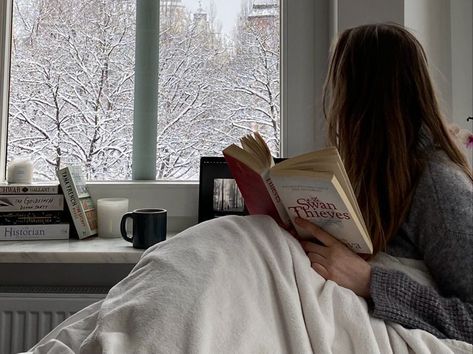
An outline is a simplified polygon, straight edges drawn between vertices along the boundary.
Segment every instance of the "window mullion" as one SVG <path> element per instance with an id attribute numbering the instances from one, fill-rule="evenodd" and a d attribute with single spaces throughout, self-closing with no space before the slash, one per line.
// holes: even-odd
<path id="1" fill-rule="evenodd" d="M 157 117 L 158 105 L 159 37 L 159 7 L 160 2 L 155 0 L 136 0 L 136 32 L 135 55 L 135 78 L 134 101 L 133 146 L 133 159 L 132 172 L 133 180 L 155 180 L 156 174 Z"/>

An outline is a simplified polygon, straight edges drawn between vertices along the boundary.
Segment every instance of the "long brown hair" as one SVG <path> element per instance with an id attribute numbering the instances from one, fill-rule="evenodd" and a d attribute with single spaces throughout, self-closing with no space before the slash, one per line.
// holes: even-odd
<path id="1" fill-rule="evenodd" d="M 346 167 L 373 243 L 375 253 L 385 249 L 387 243 L 397 231 L 409 208 L 415 188 L 426 161 L 428 146 L 439 148 L 472 179 L 472 173 L 464 156 L 451 138 L 443 121 L 428 70 L 426 55 L 421 45 L 409 31 L 396 24 L 377 24 L 357 27 L 344 31 L 339 38 L 333 53 L 325 86 L 324 99 L 324 113 L 328 121 L 329 143 L 337 147 Z"/>

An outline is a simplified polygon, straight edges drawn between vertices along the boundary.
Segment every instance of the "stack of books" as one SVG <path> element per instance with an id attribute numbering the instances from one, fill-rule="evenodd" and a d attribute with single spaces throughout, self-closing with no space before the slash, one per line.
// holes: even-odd
<path id="1" fill-rule="evenodd" d="M 65 209 L 64 195 L 62 194 L 58 183 L 38 183 L 36 184 L 0 184 L 0 241 L 31 240 L 69 239 L 70 224 Z"/>

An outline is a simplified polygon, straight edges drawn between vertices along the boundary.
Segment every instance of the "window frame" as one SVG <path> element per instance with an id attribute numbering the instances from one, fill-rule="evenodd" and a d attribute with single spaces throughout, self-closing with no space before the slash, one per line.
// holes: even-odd
<path id="1" fill-rule="evenodd" d="M 9 85 L 10 57 L 9 53 L 11 52 L 11 16 L 7 15 L 11 13 L 13 0 L 7 0 L 0 3 L 0 181 L 4 181 L 6 178 L 6 159 L 7 137 L 8 110 L 9 92 Z"/>
<path id="2" fill-rule="evenodd" d="M 286 157 L 320 148 L 324 142 L 322 110 L 318 99 L 321 95 L 327 64 L 327 52 L 329 45 L 329 12 L 329 0 L 281 0 L 281 17 L 281 155 Z M 90 192 L 94 199 L 113 196 L 128 197 L 130 201 L 130 209 L 141 207 L 165 207 L 168 211 L 169 230 L 177 231 L 196 223 L 197 219 L 198 193 L 198 182 L 156 181 L 114 181 L 98 182 L 90 181 L 88 184 Z M 6 174 L 6 147 L 8 112 L 10 52 L 13 0 L 7 0 L 0 3 L 0 177 L 0 181 L 5 180 Z"/>

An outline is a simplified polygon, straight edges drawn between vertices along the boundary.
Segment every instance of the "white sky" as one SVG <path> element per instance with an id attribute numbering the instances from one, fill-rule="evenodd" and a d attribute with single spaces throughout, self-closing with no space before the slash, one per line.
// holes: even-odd
<path id="1" fill-rule="evenodd" d="M 216 6 L 217 16 L 217 20 L 221 23 L 222 27 L 222 31 L 227 34 L 230 34 L 233 29 L 237 19 L 239 13 L 241 8 L 241 4 L 242 0 L 213 0 Z M 195 12 L 199 7 L 199 0 L 182 0 L 182 2 L 191 12 Z M 210 1 L 208 0 L 201 0 L 202 6 L 203 9 L 208 12 Z"/>

